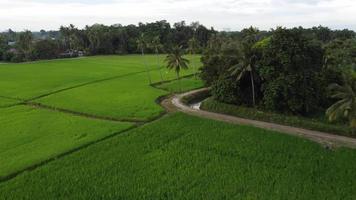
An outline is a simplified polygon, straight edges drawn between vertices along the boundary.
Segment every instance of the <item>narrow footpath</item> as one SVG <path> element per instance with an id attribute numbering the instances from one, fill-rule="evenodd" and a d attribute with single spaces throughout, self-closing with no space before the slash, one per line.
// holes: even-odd
<path id="1" fill-rule="evenodd" d="M 270 130 L 277 131 L 284 134 L 292 135 L 302 137 L 322 144 L 328 147 L 339 147 L 339 146 L 352 148 L 356 149 L 356 139 L 354 138 L 346 137 L 323 132 L 309 130 L 301 128 L 294 127 L 272 123 L 242 118 L 237 117 L 224 114 L 215 113 L 203 110 L 194 109 L 187 105 L 182 102 L 182 98 L 193 95 L 197 93 L 203 92 L 209 90 L 206 88 L 195 90 L 181 94 L 175 95 L 165 101 L 161 102 L 161 105 L 166 108 L 167 111 L 171 111 L 175 109 L 184 113 L 196 116 L 225 122 L 235 124 L 244 125 L 248 125 L 256 127 Z"/>

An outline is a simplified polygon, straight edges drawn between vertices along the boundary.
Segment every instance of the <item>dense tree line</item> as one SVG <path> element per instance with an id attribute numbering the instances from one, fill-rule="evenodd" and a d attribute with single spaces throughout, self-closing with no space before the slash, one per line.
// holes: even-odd
<path id="1" fill-rule="evenodd" d="M 239 105 L 254 106 L 260 109 L 306 116 L 315 115 L 329 108 L 327 114 L 331 120 L 338 119 L 348 119 L 356 128 L 356 102 L 355 93 L 356 42 L 355 33 L 349 30 L 333 31 L 325 27 L 315 27 L 311 29 L 298 28 L 288 29 L 279 27 L 268 32 L 262 32 L 252 27 L 237 33 L 219 33 L 210 39 L 202 57 L 203 64 L 201 76 L 206 83 L 212 86 L 212 93 L 214 98 L 220 101 Z M 330 107 L 334 103 L 334 108 Z"/>
<path id="2" fill-rule="evenodd" d="M 180 46 L 184 49 L 188 49 L 193 41 L 195 46 L 194 53 L 201 52 L 203 48 L 207 45 L 207 42 L 212 35 L 216 33 L 213 29 L 209 29 L 197 22 L 192 23 L 188 25 L 183 21 L 172 25 L 164 20 L 151 23 L 124 26 L 119 24 L 108 26 L 100 24 L 95 24 L 91 26 L 87 26 L 83 29 L 79 29 L 72 25 L 60 27 L 60 31 L 42 31 L 33 33 L 26 31 L 17 33 L 10 30 L 7 32 L 0 34 L 0 60 L 17 62 L 41 59 L 47 59 L 70 56 L 75 56 L 79 53 L 83 53 L 87 55 L 110 54 L 128 54 L 141 53 L 141 49 L 138 48 L 137 42 L 142 36 L 145 43 L 145 52 L 150 53 L 163 53 L 176 46 Z"/>

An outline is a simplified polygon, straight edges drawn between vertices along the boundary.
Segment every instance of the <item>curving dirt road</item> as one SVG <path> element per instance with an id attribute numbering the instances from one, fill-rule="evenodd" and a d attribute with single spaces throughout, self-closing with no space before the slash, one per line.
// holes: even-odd
<path id="1" fill-rule="evenodd" d="M 186 96 L 190 96 L 190 95 L 208 90 L 206 87 L 202 89 L 194 90 L 186 93 L 175 95 L 161 102 L 161 105 L 166 108 L 167 111 L 172 111 L 176 110 L 192 115 L 205 118 L 226 122 L 234 124 L 245 125 L 250 125 L 255 127 L 277 131 L 284 134 L 292 135 L 301 137 L 306 138 L 324 145 L 327 147 L 336 147 L 340 146 L 352 148 L 356 149 L 356 139 L 317 131 L 308 130 L 306 129 L 288 126 L 278 124 L 259 121 L 241 118 L 223 114 L 215 113 L 207 111 L 194 109 L 189 106 L 182 103 L 181 99 Z"/>

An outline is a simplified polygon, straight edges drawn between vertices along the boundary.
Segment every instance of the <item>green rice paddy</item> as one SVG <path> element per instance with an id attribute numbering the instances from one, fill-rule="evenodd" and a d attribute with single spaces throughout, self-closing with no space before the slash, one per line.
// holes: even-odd
<path id="1" fill-rule="evenodd" d="M 165 112 L 155 101 L 160 97 L 169 93 L 189 90 L 202 87 L 204 83 L 192 76 L 177 81 L 175 72 L 164 69 L 164 55 L 159 55 L 159 64 L 155 55 L 139 56 L 99 56 L 76 59 L 67 59 L 18 64 L 0 64 L 0 199 L 178 199 L 356 199 L 356 151 L 345 148 L 329 149 L 313 142 L 275 132 L 246 126 L 239 126 L 190 116 L 180 113 L 161 115 Z M 188 56 L 198 69 L 200 56 Z M 182 72 L 181 76 L 191 75 L 196 72 L 192 68 Z M 148 75 L 151 80 L 155 87 L 150 86 Z M 144 62 L 147 62 L 148 74 Z"/>

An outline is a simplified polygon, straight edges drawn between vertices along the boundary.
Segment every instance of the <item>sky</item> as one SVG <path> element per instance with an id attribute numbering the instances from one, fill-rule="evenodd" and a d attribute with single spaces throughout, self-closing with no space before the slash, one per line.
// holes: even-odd
<path id="1" fill-rule="evenodd" d="M 254 26 L 262 30 L 268 30 L 277 26 L 290 27 L 300 26 L 309 27 L 321 25 L 329 27 L 333 29 L 342 29 L 346 28 L 356 30 L 356 0 L 100 0 L 0 0 L 0 32 L 10 28 L 17 31 L 27 30 L 38 31 L 42 29 L 49 30 L 56 30 L 62 25 L 66 25 L 73 24 L 79 28 L 97 23 L 109 25 L 119 23 L 124 25 L 131 24 L 138 24 L 138 22 L 151 22 L 164 19 L 172 23 L 185 20 L 188 24 L 194 21 L 198 21 L 202 24 L 208 27 L 213 27 L 217 30 L 240 30 L 245 27 Z"/>

